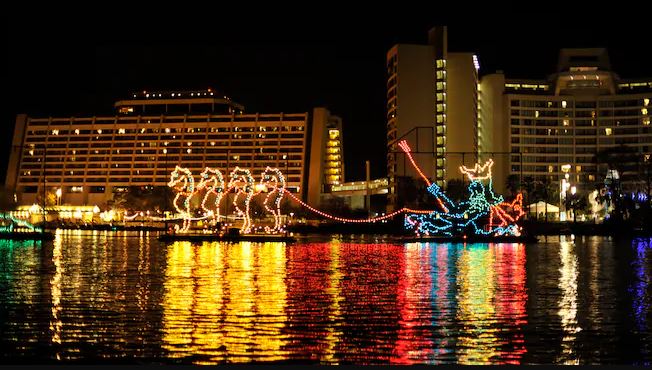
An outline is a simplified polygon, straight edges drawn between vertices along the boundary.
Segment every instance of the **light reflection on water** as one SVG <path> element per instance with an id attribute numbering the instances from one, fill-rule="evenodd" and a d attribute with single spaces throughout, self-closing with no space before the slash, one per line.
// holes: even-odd
<path id="1" fill-rule="evenodd" d="M 45 363 L 66 361 L 211 364 L 252 362 L 289 361 L 329 364 L 430 364 L 617 363 L 650 364 L 650 305 L 652 297 L 652 246 L 647 238 L 626 245 L 603 238 L 553 238 L 536 245 L 411 243 L 403 245 L 330 242 L 324 243 L 176 243 L 164 246 L 148 233 L 64 232 L 50 243 L 0 241 L 0 341 L 3 363 Z"/>

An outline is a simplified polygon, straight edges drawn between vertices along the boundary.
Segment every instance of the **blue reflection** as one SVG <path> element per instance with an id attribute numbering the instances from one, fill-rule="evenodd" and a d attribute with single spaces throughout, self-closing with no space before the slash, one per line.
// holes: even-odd
<path id="1" fill-rule="evenodd" d="M 649 266 L 649 256 L 652 249 L 652 238 L 639 238 L 633 240 L 633 245 L 636 250 L 636 256 L 633 265 L 635 277 L 631 290 L 633 295 L 633 308 L 636 326 L 639 331 L 645 331 L 647 328 L 646 321 L 650 306 L 650 298 L 646 293 L 650 285 L 650 271 L 645 267 Z"/>

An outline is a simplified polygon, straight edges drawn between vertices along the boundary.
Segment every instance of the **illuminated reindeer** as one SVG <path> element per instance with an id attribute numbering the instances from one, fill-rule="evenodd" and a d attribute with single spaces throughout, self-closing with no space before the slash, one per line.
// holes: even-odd
<path id="1" fill-rule="evenodd" d="M 286 182 L 284 176 L 278 168 L 272 168 L 268 166 L 262 174 L 260 185 L 265 187 L 268 191 L 267 195 L 263 203 L 265 209 L 274 215 L 274 228 L 265 227 L 265 231 L 269 233 L 272 232 L 278 232 L 282 229 L 281 220 L 281 216 L 280 203 L 286 191 Z"/>
<path id="2" fill-rule="evenodd" d="M 207 166 L 200 175 L 200 181 L 197 187 L 198 190 L 205 189 L 206 192 L 201 203 L 201 208 L 210 216 L 219 221 L 220 215 L 220 204 L 224 194 L 224 190 L 225 182 L 222 174 L 219 170 L 208 167 Z M 214 196 L 213 202 L 209 202 L 210 196 Z"/>
<path id="3" fill-rule="evenodd" d="M 250 213 L 250 202 L 254 195 L 254 179 L 248 169 L 243 169 L 236 167 L 230 174 L 230 180 L 228 184 L 228 188 L 229 190 L 233 188 L 237 189 L 236 194 L 234 197 L 233 202 L 237 214 L 243 217 L 243 224 L 240 230 L 244 233 L 250 233 L 252 224 Z M 241 195 L 244 195 L 243 209 L 238 205 L 238 201 Z"/>
<path id="4" fill-rule="evenodd" d="M 192 216 L 190 210 L 190 201 L 196 192 L 194 180 L 191 172 L 189 169 L 176 166 L 174 171 L 171 174 L 171 179 L 167 186 L 174 188 L 177 193 L 173 201 L 173 203 L 178 212 L 182 214 L 183 220 L 183 225 L 179 232 L 185 232 L 189 229 Z"/>

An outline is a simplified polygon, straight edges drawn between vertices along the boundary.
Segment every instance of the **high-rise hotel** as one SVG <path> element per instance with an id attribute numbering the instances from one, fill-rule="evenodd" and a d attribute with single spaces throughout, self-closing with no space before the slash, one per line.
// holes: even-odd
<path id="1" fill-rule="evenodd" d="M 561 49 L 559 56 L 557 71 L 546 79 L 511 79 L 500 72 L 483 76 L 480 85 L 480 104 L 481 146 L 489 150 L 508 150 L 511 154 L 508 161 L 496 162 L 495 170 L 503 179 L 510 174 L 556 184 L 568 174 L 569 182 L 579 189 L 592 190 L 597 183 L 603 183 L 609 166 L 620 171 L 618 175 L 624 189 L 633 191 L 645 188 L 646 177 L 650 167 L 652 148 L 652 127 L 650 123 L 652 92 L 652 78 L 623 80 L 612 70 L 606 49 L 592 48 L 588 49 Z M 614 153 L 611 159 L 605 153 Z"/>
<path id="2" fill-rule="evenodd" d="M 126 191 L 129 186 L 166 186 L 176 165 L 189 168 L 196 177 L 207 166 L 219 169 L 226 177 L 236 167 L 250 169 L 256 181 L 266 166 L 277 167 L 285 174 L 288 189 L 310 203 L 317 204 L 330 185 L 344 182 L 344 176 L 341 120 L 324 108 L 315 108 L 312 112 L 264 114 L 258 113 L 244 113 L 244 107 L 209 89 L 200 91 L 180 91 L 140 92 L 115 103 L 116 114 L 109 116 L 38 118 L 22 114 L 17 117 L 6 181 L 6 188 L 15 193 L 19 204 L 27 205 L 38 202 L 44 191 L 60 194 L 59 204 L 104 206 L 112 198 L 114 193 Z"/>
<path id="3" fill-rule="evenodd" d="M 560 53 L 557 71 L 545 79 L 513 79 L 500 72 L 478 76 L 479 64 L 477 56 L 472 53 L 448 53 L 446 27 L 435 27 L 429 33 L 429 45 L 394 45 L 387 54 L 387 120 L 388 170 L 390 202 L 397 207 L 401 179 L 418 177 L 396 144 L 404 138 L 411 144 L 416 162 L 431 180 L 445 187 L 448 180 L 461 177 L 458 168 L 461 163 L 467 165 L 493 158 L 493 186 L 501 193 L 505 192 L 508 175 L 553 183 L 565 178 L 579 189 L 590 190 L 604 181 L 609 166 L 618 168 L 620 180 L 625 189 L 641 188 L 649 171 L 652 149 L 652 127 L 650 123 L 652 92 L 652 78 L 623 80 L 611 68 L 606 49 L 563 49 Z M 609 160 L 608 152 L 616 152 Z"/>
<path id="4" fill-rule="evenodd" d="M 396 204 L 402 179 L 417 176 L 415 171 L 397 145 L 403 138 L 411 145 L 414 159 L 430 179 L 443 187 L 450 178 L 460 178 L 458 167 L 462 164 L 470 165 L 476 162 L 478 149 L 477 134 L 478 127 L 477 96 L 479 62 L 474 53 L 448 52 L 446 27 L 435 27 L 429 33 L 429 43 L 425 45 L 397 44 L 387 52 L 387 134 L 388 156 L 387 162 L 390 204 Z"/>

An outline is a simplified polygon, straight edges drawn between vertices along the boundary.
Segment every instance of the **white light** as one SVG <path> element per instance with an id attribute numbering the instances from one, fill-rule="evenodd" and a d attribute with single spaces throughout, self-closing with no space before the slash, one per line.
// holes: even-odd
<path id="1" fill-rule="evenodd" d="M 573 186 L 569 189 L 571 190 L 571 194 L 574 195 L 575 195 L 577 190 L 576 186 Z"/>

